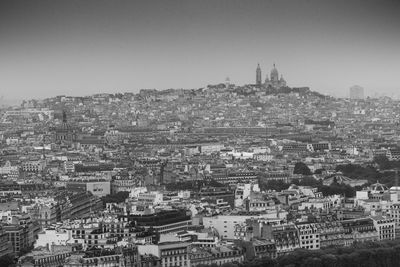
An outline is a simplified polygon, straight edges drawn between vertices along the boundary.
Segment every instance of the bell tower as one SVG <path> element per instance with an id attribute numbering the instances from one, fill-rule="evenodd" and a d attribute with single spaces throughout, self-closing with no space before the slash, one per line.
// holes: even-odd
<path id="1" fill-rule="evenodd" d="M 261 76 L 262 77 L 260 65 L 258 64 L 256 71 L 256 85 L 260 86 L 262 81 L 260 80 L 262 80 Z"/>

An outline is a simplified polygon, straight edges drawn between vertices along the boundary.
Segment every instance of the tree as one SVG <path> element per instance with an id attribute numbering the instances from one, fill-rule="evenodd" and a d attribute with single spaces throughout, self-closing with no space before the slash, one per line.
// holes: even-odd
<path id="1" fill-rule="evenodd" d="M 295 165 L 294 170 L 294 174 L 310 175 L 312 174 L 310 170 L 306 164 L 302 162 L 297 162 Z"/>
<path id="2" fill-rule="evenodd" d="M 356 190 L 352 187 L 349 185 L 343 184 L 333 183 L 329 186 L 325 186 L 325 185 L 318 186 L 318 191 L 319 191 L 325 196 L 340 194 L 338 195 L 344 195 L 347 197 L 354 197 L 356 193 Z"/>
<path id="3" fill-rule="evenodd" d="M 379 169 L 384 170 L 392 168 L 392 164 L 391 163 L 385 155 L 378 155 L 380 156 L 375 156 L 373 160 L 377 165 L 378 163 Z"/>
<path id="4" fill-rule="evenodd" d="M 337 172 L 341 172 L 346 176 L 353 179 L 367 179 L 370 183 L 374 183 L 379 179 L 381 179 L 383 173 L 379 173 L 373 166 L 368 166 L 364 167 L 359 165 L 351 164 L 347 164 L 345 165 L 339 165 L 335 168 Z"/>
<path id="5" fill-rule="evenodd" d="M 257 267 L 304 267 L 344 267 L 365 266 L 378 267 L 376 266 L 389 267 L 395 267 L 399 266 L 400 258 L 400 240 L 389 240 L 391 241 L 375 242 L 370 242 L 356 243 L 350 247 L 327 248 L 313 251 L 312 250 L 298 249 L 288 254 L 281 256 L 276 259 L 264 258 L 260 259 L 256 258 L 250 261 L 246 261 L 240 264 L 234 263 L 223 265 L 224 266 Z M 203 267 L 217 266 L 215 264 L 209 265 L 200 265 Z"/>
<path id="6" fill-rule="evenodd" d="M 125 201 L 129 196 L 129 192 L 122 191 L 115 194 L 110 194 L 105 196 L 101 198 L 103 203 L 104 208 L 106 205 L 106 203 L 121 203 Z"/>
<path id="7" fill-rule="evenodd" d="M 15 266 L 15 262 L 14 257 L 13 257 L 10 255 L 6 255 L 2 257 L 0 257 L 0 266 Z"/>
<path id="8" fill-rule="evenodd" d="M 316 187 L 322 185 L 322 181 L 314 179 L 314 178 L 310 176 L 311 177 L 305 177 L 301 179 L 302 180 L 298 182 L 298 185 L 305 186 L 309 186 Z"/>
<path id="9" fill-rule="evenodd" d="M 287 189 L 289 186 L 290 185 L 280 180 L 272 180 L 267 182 L 263 182 L 261 177 L 259 180 L 260 189 L 263 191 L 267 190 L 271 190 L 280 191 Z"/>

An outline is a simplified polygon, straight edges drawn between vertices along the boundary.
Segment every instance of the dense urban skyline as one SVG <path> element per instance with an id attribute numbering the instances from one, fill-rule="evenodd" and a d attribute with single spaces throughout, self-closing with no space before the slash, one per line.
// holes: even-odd
<path id="1" fill-rule="evenodd" d="M 270 0 L 260 1 L 194 0 L 147 1 L 65 0 L 9 1 L 0 1 L 0 266 L 127 267 L 196 267 L 369 266 L 398 267 L 400 260 L 400 83 L 399 22 L 400 0 Z"/>
<path id="2" fill-rule="evenodd" d="M 263 80 L 275 62 L 290 86 L 308 86 L 313 90 L 337 96 L 345 96 L 350 86 L 358 84 L 366 88 L 366 94 L 372 95 L 376 92 L 391 94 L 400 88 L 397 78 L 400 68 L 400 56 L 399 49 L 400 37 L 398 33 L 400 1 L 281 1 L 159 1 L 90 1 L 1 1 L 0 6 L 0 95 L 9 98 L 40 98 L 62 94 L 73 95 L 85 95 L 101 92 L 136 92 L 142 88 L 199 88 L 210 84 L 223 82 L 227 76 L 236 84 L 253 83 L 256 64 L 261 64 Z"/>

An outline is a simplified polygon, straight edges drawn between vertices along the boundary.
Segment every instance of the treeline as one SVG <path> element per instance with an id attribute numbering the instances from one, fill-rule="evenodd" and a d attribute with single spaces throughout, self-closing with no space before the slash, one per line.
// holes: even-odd
<path id="1" fill-rule="evenodd" d="M 241 263 L 228 263 L 221 265 L 224 267 L 396 267 L 400 266 L 400 240 L 393 240 L 395 241 L 379 242 L 369 242 L 356 244 L 351 247 L 332 248 L 310 251 L 312 250 L 299 249 L 289 254 L 273 259 L 268 258 L 262 259 L 257 259 Z M 201 267 L 213 267 L 217 265 L 201 265 Z"/>
<path id="2" fill-rule="evenodd" d="M 378 166 L 380 170 L 398 169 L 400 169 L 400 161 L 390 161 L 386 156 L 380 155 L 382 156 L 378 156 L 374 157 L 374 164 L 375 162 Z"/>
<path id="3" fill-rule="evenodd" d="M 298 185 L 305 186 L 309 186 L 318 188 L 318 191 L 322 193 L 325 196 L 333 195 L 337 194 L 346 196 L 347 197 L 354 197 L 356 193 L 356 190 L 360 190 L 362 187 L 351 187 L 350 185 L 342 184 L 338 183 L 334 181 L 331 185 L 327 186 L 328 185 L 323 185 L 322 181 L 315 179 L 311 177 L 305 177 L 301 180 L 293 179 L 292 184 Z M 272 190 L 281 191 L 287 189 L 291 184 L 289 184 L 279 180 L 266 182 L 262 182 L 262 180 L 259 181 L 261 191 L 262 190 Z"/>
<path id="4" fill-rule="evenodd" d="M 335 170 L 338 172 L 342 172 L 344 176 L 357 180 L 363 179 L 368 181 L 367 184 L 372 184 L 378 181 L 383 184 L 389 187 L 393 186 L 396 182 L 394 169 L 399 169 L 399 176 L 400 174 L 400 161 L 390 161 L 384 156 L 377 156 L 370 164 L 365 166 L 354 164 L 337 165 Z M 299 162 L 295 164 L 294 173 L 304 175 L 304 178 L 300 181 L 294 180 L 292 183 L 299 185 L 306 185 L 318 188 L 318 191 L 322 192 L 324 196 L 336 194 L 344 195 L 347 197 L 354 197 L 357 189 L 358 191 L 362 187 L 352 187 L 349 185 L 341 184 L 334 181 L 331 185 L 327 186 L 323 185 L 322 181 L 316 180 L 311 177 L 309 177 L 312 173 L 306 164 Z M 259 183 L 262 190 L 273 190 L 280 191 L 288 188 L 290 184 L 285 183 L 282 181 L 275 181 L 263 182 L 263 175 L 259 174 Z M 316 172 L 320 173 L 324 170 L 317 170 Z"/>
<path id="5" fill-rule="evenodd" d="M 365 166 L 357 165 L 353 164 L 339 165 L 336 167 L 336 171 L 340 171 L 346 176 L 353 179 L 364 179 L 368 180 L 368 183 L 371 184 L 378 182 L 377 181 L 390 187 L 395 184 L 395 174 L 393 170 L 399 167 L 395 167 L 400 163 L 397 161 L 387 161 L 381 157 L 378 158 L 375 158 L 374 164 L 378 166 L 384 166 L 383 168 L 379 167 L 379 172 L 373 165 Z M 387 163 L 381 163 L 385 161 Z"/>
<path id="6" fill-rule="evenodd" d="M 378 180 L 382 183 L 391 186 L 395 183 L 394 174 L 394 170 L 396 169 L 400 170 L 400 161 L 391 161 L 385 156 L 376 156 L 369 164 L 364 166 L 360 165 L 354 164 L 337 165 L 335 169 L 338 172 L 342 172 L 346 176 L 352 179 L 366 179 L 370 184 L 374 183 Z M 294 172 L 295 174 L 310 175 L 313 173 L 310 170 L 307 165 L 301 162 L 297 162 L 295 165 Z M 321 174 L 323 170 L 321 169 L 315 171 L 315 174 Z"/>
<path id="7" fill-rule="evenodd" d="M 367 166 L 363 166 L 354 164 L 347 164 L 345 165 L 338 165 L 335 170 L 338 172 L 342 172 L 343 174 L 344 175 L 352 179 L 365 179 L 372 183 L 375 183 L 378 179 L 382 178 L 382 174 L 373 166 L 371 165 Z"/>

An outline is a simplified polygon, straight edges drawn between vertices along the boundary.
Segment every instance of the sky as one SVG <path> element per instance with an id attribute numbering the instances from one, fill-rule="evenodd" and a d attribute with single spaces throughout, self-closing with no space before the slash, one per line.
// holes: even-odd
<path id="1" fill-rule="evenodd" d="M 263 79 L 274 64 L 290 86 L 309 86 L 312 90 L 335 96 L 346 96 L 350 87 L 357 84 L 365 88 L 367 94 L 400 93 L 400 0 L 394 0 L 245 0 L 179 0 L 142 1 L 98 0 L 24 0 L 0 0 L 0 97 L 11 99 L 45 98 L 60 95 L 88 95 L 101 92 L 136 92 L 144 88 L 166 89 L 171 88 L 199 88 L 222 82 L 229 76 L 232 83 L 239 85 L 254 83 L 257 63 L 261 64 Z"/>

